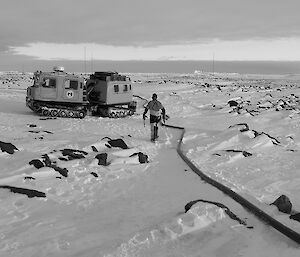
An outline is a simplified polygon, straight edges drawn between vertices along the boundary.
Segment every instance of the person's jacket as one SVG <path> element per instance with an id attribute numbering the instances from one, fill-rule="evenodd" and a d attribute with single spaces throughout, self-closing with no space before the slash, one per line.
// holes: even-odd
<path id="1" fill-rule="evenodd" d="M 148 108 L 146 109 L 150 110 L 150 115 L 159 116 L 160 116 L 161 112 L 161 109 L 163 113 L 164 112 L 164 108 L 160 101 L 156 100 L 151 100 L 147 105 L 145 108 Z"/>

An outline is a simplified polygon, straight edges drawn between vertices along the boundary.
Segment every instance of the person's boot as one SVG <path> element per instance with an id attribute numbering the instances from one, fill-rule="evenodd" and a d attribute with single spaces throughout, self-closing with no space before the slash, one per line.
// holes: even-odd
<path id="1" fill-rule="evenodd" d="M 154 139 L 157 139 L 158 137 L 158 126 L 155 126 L 154 129 Z"/>

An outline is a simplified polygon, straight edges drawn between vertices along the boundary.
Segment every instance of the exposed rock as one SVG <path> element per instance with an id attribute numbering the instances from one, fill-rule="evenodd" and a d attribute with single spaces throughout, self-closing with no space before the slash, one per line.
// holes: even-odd
<path id="1" fill-rule="evenodd" d="M 277 206 L 278 210 L 281 212 L 285 213 L 290 214 L 292 209 L 292 203 L 291 203 L 289 198 L 287 196 L 283 195 L 282 195 L 278 198 L 272 203 L 269 205 L 273 205 Z"/>
<path id="2" fill-rule="evenodd" d="M 35 178 L 31 176 L 26 176 L 25 175 L 24 180 L 35 180 Z"/>
<path id="3" fill-rule="evenodd" d="M 37 134 L 45 132 L 43 133 L 52 134 L 53 134 L 53 132 L 45 130 L 29 130 L 28 132 Z"/>
<path id="4" fill-rule="evenodd" d="M 98 177 L 98 174 L 94 172 L 89 173 L 91 174 L 95 177 Z"/>
<path id="5" fill-rule="evenodd" d="M 63 155 L 64 156 L 68 156 L 68 159 L 70 160 L 77 159 L 81 159 L 86 157 L 83 155 L 87 155 L 87 152 L 79 150 L 71 149 L 64 149 L 62 150 L 61 151 Z"/>
<path id="6" fill-rule="evenodd" d="M 27 124 L 29 128 L 30 127 L 37 127 L 37 125 L 33 124 Z"/>
<path id="7" fill-rule="evenodd" d="M 69 161 L 69 159 L 67 158 L 61 157 L 57 158 L 62 161 Z"/>
<path id="8" fill-rule="evenodd" d="M 290 215 L 290 219 L 292 219 L 300 222 L 300 213 L 295 213 L 297 214 Z"/>
<path id="9" fill-rule="evenodd" d="M 9 153 L 10 154 L 14 154 L 15 151 L 19 151 L 17 147 L 10 143 L 7 143 L 0 141 L 0 148 L 2 151 L 3 152 Z"/>
<path id="10" fill-rule="evenodd" d="M 139 161 L 141 163 L 146 163 L 150 162 L 148 160 L 148 155 L 141 153 L 143 152 L 137 152 L 139 153 L 135 153 L 129 156 L 130 157 L 134 157 L 132 156 L 138 155 Z"/>
<path id="11" fill-rule="evenodd" d="M 55 171 L 59 172 L 62 176 L 67 177 L 68 177 L 68 170 L 65 168 L 61 168 L 55 165 L 51 165 L 50 167 L 52 167 Z"/>
<path id="12" fill-rule="evenodd" d="M 230 107 L 235 107 L 239 105 L 238 102 L 237 102 L 234 100 L 229 100 L 228 103 Z"/>
<path id="13" fill-rule="evenodd" d="M 35 168 L 39 169 L 43 167 L 44 167 L 44 166 L 43 162 L 38 159 L 34 159 L 30 161 L 29 164 L 34 166 Z"/>
<path id="14" fill-rule="evenodd" d="M 95 152 L 99 152 L 98 151 L 95 146 L 91 146 L 93 151 Z"/>
<path id="15" fill-rule="evenodd" d="M 221 203 L 215 202 L 199 199 L 200 200 L 195 200 L 190 202 L 185 205 L 185 212 L 187 212 L 192 206 L 198 202 L 209 203 L 209 204 L 213 204 L 223 209 L 228 216 L 232 219 L 237 221 L 241 224 L 247 226 L 247 224 L 246 222 L 242 220 L 233 213 L 232 213 L 228 207 Z M 251 228 L 253 227 L 249 227 L 247 228 Z"/>
<path id="16" fill-rule="evenodd" d="M 247 123 L 241 123 L 237 124 L 234 125 L 228 127 L 230 128 L 239 127 L 242 127 L 239 129 L 240 131 L 241 132 L 249 131 L 249 127 Z"/>
<path id="17" fill-rule="evenodd" d="M 114 140 L 109 140 L 108 143 L 111 147 L 118 147 L 122 149 L 128 149 L 128 147 L 126 143 L 125 143 L 123 139 L 112 139 Z"/>
<path id="18" fill-rule="evenodd" d="M 275 138 L 264 132 L 261 133 L 264 134 L 269 137 L 272 141 L 273 144 L 278 145 L 281 143 Z"/>
<path id="19" fill-rule="evenodd" d="M 45 164 L 45 166 L 50 167 L 51 165 L 51 161 L 48 155 L 47 154 L 43 154 L 45 155 L 42 155 L 43 160 Z"/>
<path id="20" fill-rule="evenodd" d="M 269 133 L 254 131 L 256 130 L 251 130 L 254 132 L 254 136 L 255 138 L 262 135 L 265 135 L 271 139 L 271 140 L 274 145 L 279 145 L 280 143 L 280 141 L 279 141 L 274 137 L 268 134 Z"/>
<path id="21" fill-rule="evenodd" d="M 0 186 L 0 188 L 7 189 L 9 189 L 11 192 L 16 193 L 24 194 L 28 196 L 28 198 L 39 197 L 46 197 L 46 194 L 43 192 L 35 190 L 24 188 L 15 187 L 11 186 L 3 185 L 4 186 Z"/>
<path id="22" fill-rule="evenodd" d="M 108 139 L 109 140 L 113 140 L 109 137 L 106 136 L 104 137 L 100 140 Z"/>
<path id="23" fill-rule="evenodd" d="M 242 153 L 244 157 L 248 157 L 253 155 L 252 154 L 246 151 L 238 150 L 228 149 L 230 150 L 224 150 L 227 152 Z"/>
<path id="24" fill-rule="evenodd" d="M 251 131 L 255 134 L 254 135 L 255 138 L 262 134 L 262 133 L 259 132 L 255 130 L 253 130 Z"/>
<path id="25" fill-rule="evenodd" d="M 45 130 L 43 132 L 47 133 L 48 134 L 53 134 L 53 132 Z"/>
<path id="26" fill-rule="evenodd" d="M 242 151 L 243 156 L 246 157 L 252 156 L 252 154 L 246 151 Z"/>
<path id="27" fill-rule="evenodd" d="M 37 134 L 41 132 L 42 131 L 38 131 L 30 130 L 28 132 Z"/>
<path id="28" fill-rule="evenodd" d="M 46 167 L 48 167 L 52 168 L 56 171 L 60 173 L 62 176 L 67 177 L 68 175 L 68 170 L 65 168 L 61 168 L 57 166 L 54 164 L 52 164 L 51 160 L 47 154 L 43 154 L 45 155 L 42 155 L 42 157 L 44 161 Z M 53 163 L 55 163 L 54 161 Z"/>
<path id="29" fill-rule="evenodd" d="M 98 159 L 98 165 L 108 166 L 106 165 L 108 165 L 107 160 L 107 153 L 103 153 L 96 155 L 95 158 Z"/>

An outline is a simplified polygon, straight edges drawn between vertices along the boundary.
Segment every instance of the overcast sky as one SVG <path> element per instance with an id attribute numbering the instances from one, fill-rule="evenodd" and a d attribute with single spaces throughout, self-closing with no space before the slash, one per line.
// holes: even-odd
<path id="1" fill-rule="evenodd" d="M 53 0 L 49 1 L 41 0 L 0 0 L 0 56 L 3 61 L 35 58 L 45 60 L 57 59 L 80 60 L 87 58 L 111 60 L 210 60 L 214 54 L 216 60 L 300 60 L 300 0 L 294 0 L 146 0 Z"/>

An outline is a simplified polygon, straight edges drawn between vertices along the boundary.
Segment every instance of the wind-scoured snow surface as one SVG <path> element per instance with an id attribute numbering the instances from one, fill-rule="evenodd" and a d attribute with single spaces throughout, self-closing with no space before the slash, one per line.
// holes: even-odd
<path id="1" fill-rule="evenodd" d="M 159 127 L 159 140 L 155 143 L 150 142 L 149 120 L 144 124 L 141 116 L 145 102 L 142 98 L 150 99 L 155 91 L 169 114 L 168 124 L 186 127 L 186 133 L 183 139 L 183 150 L 196 166 L 207 175 L 229 187 L 284 224 L 300 233 L 300 223 L 289 216 L 300 212 L 300 80 L 298 76 L 275 76 L 197 73 L 193 74 L 129 74 L 133 83 L 134 94 L 139 96 L 137 114 L 120 120 L 89 116 L 83 119 L 48 119 L 35 114 L 25 106 L 26 87 L 32 85 L 31 74 L 1 72 L 0 80 L 0 256 L 129 256 L 220 256 L 225 257 L 244 256 L 299 256 L 299 246 L 283 235 L 261 222 L 250 214 L 246 218 L 244 209 L 232 203 L 222 194 L 201 181 L 180 158 L 175 151 L 181 131 Z M 280 212 L 271 204 L 281 195 L 288 196 L 293 206 L 290 214 Z M 222 205 L 226 206 L 250 226 L 244 226 L 226 214 Z M 198 199 L 205 199 L 196 203 L 185 213 L 185 204 Z M 126 147 L 115 147 L 110 141 L 116 139 L 125 143 Z M 148 156 L 148 162 L 141 162 L 138 152 Z M 221 205 L 209 204 L 218 200 Z"/>

